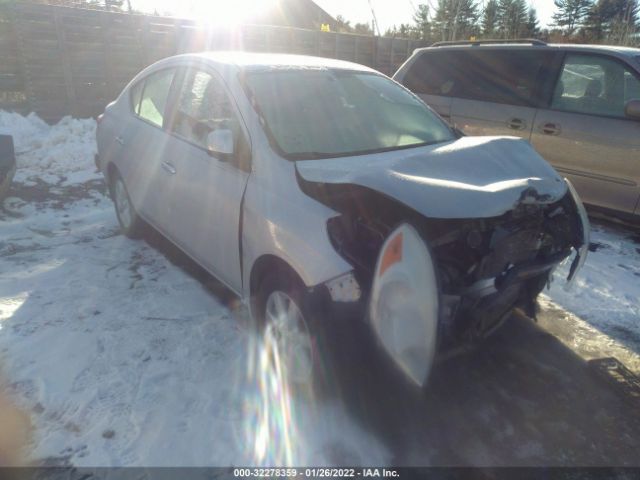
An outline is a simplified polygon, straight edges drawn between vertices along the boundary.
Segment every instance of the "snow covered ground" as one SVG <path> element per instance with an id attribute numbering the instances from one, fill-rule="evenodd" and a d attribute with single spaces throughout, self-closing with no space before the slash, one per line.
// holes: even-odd
<path id="1" fill-rule="evenodd" d="M 272 377 L 256 374 L 255 345 L 247 331 L 245 307 L 175 264 L 160 250 L 143 241 L 132 241 L 119 234 L 111 203 L 93 166 L 95 121 L 66 118 L 50 127 L 33 115 L 27 117 L 0 111 L 0 130 L 14 134 L 19 159 L 13 192 L 0 213 L 0 389 L 32 417 L 35 427 L 30 456 L 33 461 L 52 457 L 57 462 L 88 466 L 115 465 L 380 464 L 393 462 L 386 445 L 362 424 L 354 421 L 337 399 L 292 399 Z M 610 343 L 636 357 L 640 354 L 640 245 L 636 236 L 622 229 L 598 225 L 591 236 L 595 246 L 572 293 L 561 290 L 560 271 L 544 305 L 556 303 L 601 333 Z"/>
<path id="2" fill-rule="evenodd" d="M 348 419 L 336 404 L 315 405 L 310 399 L 294 401 L 274 384 L 266 385 L 250 374 L 252 344 L 241 319 L 247 314 L 242 306 L 235 306 L 233 314 L 204 286 L 143 241 L 131 241 L 119 234 L 111 202 L 104 194 L 93 164 L 95 121 L 66 119 L 51 128 L 36 118 L 0 112 L 0 129 L 15 134 L 18 166 L 13 197 L 7 198 L 0 214 L 0 371 L 4 372 L 6 392 L 31 414 L 35 427 L 32 459 L 52 457 L 78 465 L 233 465 L 293 463 L 299 465 L 387 463 L 385 450 Z"/>
<path id="3" fill-rule="evenodd" d="M 596 223 L 592 225 L 591 248 L 587 261 L 580 273 L 573 288 L 568 291 L 562 288 L 562 279 L 566 278 L 569 265 L 568 261 L 557 273 L 551 290 L 546 294 L 553 302 L 586 321 L 593 327 L 640 355 L 640 232 L 621 227 Z"/>

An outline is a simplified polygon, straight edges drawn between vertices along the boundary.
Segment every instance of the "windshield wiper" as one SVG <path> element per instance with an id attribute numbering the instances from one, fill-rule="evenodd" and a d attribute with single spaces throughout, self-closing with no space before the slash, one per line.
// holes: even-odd
<path id="1" fill-rule="evenodd" d="M 376 149 L 354 151 L 348 152 L 331 153 L 311 151 L 307 152 L 298 152 L 284 155 L 286 159 L 294 161 L 301 160 L 312 160 L 332 158 L 363 155 L 380 153 L 423 147 L 455 140 L 455 138 L 450 138 L 452 139 L 439 140 L 406 145 L 380 148 Z"/>

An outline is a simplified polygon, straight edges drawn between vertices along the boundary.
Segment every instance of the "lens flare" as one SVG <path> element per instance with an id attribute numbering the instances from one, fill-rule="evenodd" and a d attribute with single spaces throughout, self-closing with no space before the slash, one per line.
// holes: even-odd
<path id="1" fill-rule="evenodd" d="M 251 394 L 246 396 L 245 403 L 244 447 L 250 449 L 248 454 L 254 464 L 261 465 L 270 465 L 289 466 L 294 465 L 299 452 L 304 448 L 303 441 L 296 428 L 295 413 L 295 404 L 281 355 L 271 329 L 265 329 L 263 337 L 250 336 L 249 354 L 247 371 Z"/>

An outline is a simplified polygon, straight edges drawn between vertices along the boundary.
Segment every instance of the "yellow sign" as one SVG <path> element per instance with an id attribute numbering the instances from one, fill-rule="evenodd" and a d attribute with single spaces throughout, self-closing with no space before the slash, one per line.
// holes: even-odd
<path id="1" fill-rule="evenodd" d="M 328 24 L 323 23 L 322 25 L 321 23 L 321 31 L 324 32 L 331 32 L 330 25 Z"/>

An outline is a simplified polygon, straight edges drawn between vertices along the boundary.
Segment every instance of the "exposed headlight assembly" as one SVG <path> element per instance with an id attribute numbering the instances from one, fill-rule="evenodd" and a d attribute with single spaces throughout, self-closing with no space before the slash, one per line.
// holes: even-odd
<path id="1" fill-rule="evenodd" d="M 578 272 L 583 266 L 588 254 L 590 241 L 590 224 L 585 207 L 571 182 L 567 178 L 564 178 L 576 207 L 579 218 L 581 243 L 577 250 L 576 255 L 572 262 L 565 287 L 566 290 L 570 289 L 574 284 Z"/>
<path id="2" fill-rule="evenodd" d="M 416 385 L 423 386 L 426 382 L 435 356 L 439 313 L 439 295 L 434 264 L 428 248 L 415 228 L 405 223 L 393 231 L 387 238 L 378 256 L 373 282 L 369 306 L 369 316 L 372 327 L 381 345 L 399 367 Z"/>

